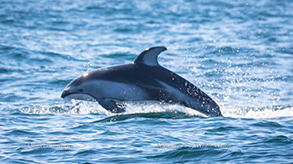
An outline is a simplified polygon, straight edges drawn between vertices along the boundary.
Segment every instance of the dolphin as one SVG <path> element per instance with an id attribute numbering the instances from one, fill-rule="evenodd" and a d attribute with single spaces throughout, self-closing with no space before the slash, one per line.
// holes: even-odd
<path id="1" fill-rule="evenodd" d="M 121 106 L 118 102 L 129 101 L 155 101 L 179 104 L 193 109 L 208 116 L 214 117 L 217 116 L 222 116 L 220 109 L 216 102 L 201 90 L 190 82 L 173 72 L 159 65 L 157 58 L 161 52 L 167 50 L 166 47 L 161 46 L 157 47 L 148 48 L 139 55 L 134 62 L 129 64 L 110 67 L 96 70 L 82 76 L 70 82 L 64 90 L 61 96 L 62 98 L 83 100 L 90 101 L 96 101 L 105 109 L 113 113 L 120 113 L 125 112 L 125 107 Z"/>

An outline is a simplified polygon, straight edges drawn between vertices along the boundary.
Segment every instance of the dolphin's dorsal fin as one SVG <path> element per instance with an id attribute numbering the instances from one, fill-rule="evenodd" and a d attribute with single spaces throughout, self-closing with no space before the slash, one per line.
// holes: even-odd
<path id="1" fill-rule="evenodd" d="M 145 64 L 151 66 L 157 66 L 159 65 L 157 59 L 158 55 L 163 51 L 167 50 L 167 48 L 163 46 L 158 46 L 160 47 L 156 47 L 148 48 L 139 55 L 134 62 L 134 63 L 138 63 Z"/>

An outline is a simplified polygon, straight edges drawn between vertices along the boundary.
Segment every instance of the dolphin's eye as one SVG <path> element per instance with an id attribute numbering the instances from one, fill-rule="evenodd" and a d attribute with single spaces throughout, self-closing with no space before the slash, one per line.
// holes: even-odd
<path id="1" fill-rule="evenodd" d="M 83 89 L 78 89 L 78 92 L 83 92 Z"/>

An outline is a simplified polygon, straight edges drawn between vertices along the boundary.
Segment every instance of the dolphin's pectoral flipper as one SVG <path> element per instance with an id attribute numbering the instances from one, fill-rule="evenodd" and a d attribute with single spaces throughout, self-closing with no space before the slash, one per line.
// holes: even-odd
<path id="1" fill-rule="evenodd" d="M 99 99 L 98 101 L 101 106 L 107 110 L 113 113 L 120 113 L 125 112 L 125 109 L 117 106 L 116 102 L 114 100 L 108 99 Z"/>

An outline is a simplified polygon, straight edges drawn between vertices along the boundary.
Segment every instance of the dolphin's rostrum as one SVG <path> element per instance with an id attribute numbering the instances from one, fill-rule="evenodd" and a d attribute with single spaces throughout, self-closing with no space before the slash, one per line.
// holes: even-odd
<path id="1" fill-rule="evenodd" d="M 177 103 L 196 110 L 208 116 L 222 116 L 220 109 L 216 102 L 213 100 L 206 94 L 194 85 L 178 75 L 159 65 L 157 59 L 158 55 L 167 48 L 163 47 L 153 47 L 147 49 L 141 53 L 133 63 L 129 64 L 100 69 L 93 71 L 74 80 L 67 85 L 61 96 L 63 98 L 93 101 L 98 101 L 101 106 L 105 108 L 105 109 L 114 113 L 120 113 L 125 111 L 125 108 L 117 106 L 117 101 L 148 101 L 148 100 L 172 103 Z"/>

